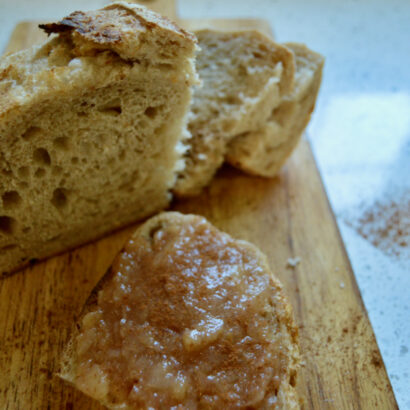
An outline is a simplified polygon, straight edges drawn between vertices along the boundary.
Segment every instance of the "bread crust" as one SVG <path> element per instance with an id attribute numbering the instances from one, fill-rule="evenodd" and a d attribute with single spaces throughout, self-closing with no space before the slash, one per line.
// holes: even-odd
<path id="1" fill-rule="evenodd" d="M 134 42 L 130 41 L 129 29 L 115 16 L 107 16 L 106 11 L 117 11 L 119 14 L 122 9 L 126 11 L 134 16 L 136 20 L 130 24 L 133 30 L 132 37 L 135 37 L 135 31 L 153 30 L 160 28 L 168 32 L 168 35 L 178 36 L 195 43 L 197 42 L 196 37 L 191 33 L 181 28 L 166 17 L 161 16 L 145 7 L 138 5 L 122 1 L 118 1 L 94 12 L 88 12 L 76 11 L 72 13 L 67 17 L 56 23 L 42 24 L 38 26 L 48 34 L 70 32 L 75 37 L 81 37 L 83 40 L 92 42 L 97 46 L 109 47 L 123 58 L 131 60 L 138 58 L 137 50 L 133 49 Z"/>
<path id="2" fill-rule="evenodd" d="M 281 326 L 289 337 L 289 342 L 286 346 L 288 360 L 287 381 L 281 383 L 277 393 L 277 408 L 284 409 L 300 409 L 300 402 L 295 387 L 297 374 L 300 364 L 300 358 L 298 342 L 298 330 L 294 322 L 292 308 L 285 295 L 281 284 L 269 268 L 266 256 L 256 247 L 250 243 L 242 240 L 235 240 L 237 244 L 251 254 L 258 261 L 259 267 L 268 273 L 276 291 L 275 296 L 282 310 L 272 312 L 278 320 Z M 91 293 L 84 306 L 69 342 L 62 356 L 61 369 L 58 375 L 71 384 L 75 385 L 76 365 L 76 337 L 80 334 L 82 318 L 88 313 L 96 310 L 98 303 L 98 292 L 108 284 L 115 273 L 110 267 Z M 165 230 L 169 227 L 193 225 L 196 221 L 207 222 L 205 218 L 194 215 L 183 215 L 178 212 L 164 212 L 151 218 L 136 230 L 129 240 L 136 242 L 138 238 L 143 239 L 144 246 L 150 246 L 153 235 L 158 229 Z M 106 407 L 114 409 L 127 407 L 117 407 L 111 403 L 103 402 Z M 123 250 L 115 258 L 120 258 Z"/>

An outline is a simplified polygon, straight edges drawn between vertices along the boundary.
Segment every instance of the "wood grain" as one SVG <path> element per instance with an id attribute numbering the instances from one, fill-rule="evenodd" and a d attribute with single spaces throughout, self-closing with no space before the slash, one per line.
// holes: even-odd
<path id="1" fill-rule="evenodd" d="M 228 167 L 222 169 L 208 189 L 201 195 L 188 201 L 178 201 L 171 208 L 184 212 L 204 215 L 214 224 L 237 238 L 249 240 L 261 248 L 267 255 L 272 269 L 283 282 L 293 306 L 300 329 L 301 346 L 305 363 L 300 375 L 298 387 L 308 409 L 393 409 L 397 407 L 375 339 L 308 143 L 303 140 L 278 178 L 272 179 L 250 177 Z M 56 375 L 60 355 L 76 318 L 89 294 L 135 227 L 130 227 L 96 242 L 38 264 L 19 273 L 0 281 L 0 409 L 102 409 L 98 405 L 60 380 Z M 33 23 L 21 23 L 14 32 L 7 50 L 14 51 L 41 40 Z M 300 257 L 301 261 L 295 268 L 286 267 L 289 257 Z"/>

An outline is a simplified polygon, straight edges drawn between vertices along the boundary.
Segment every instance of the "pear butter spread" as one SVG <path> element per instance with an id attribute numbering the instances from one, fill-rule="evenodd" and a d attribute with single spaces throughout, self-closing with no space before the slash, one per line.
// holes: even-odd
<path id="1" fill-rule="evenodd" d="M 75 367 L 72 381 L 80 390 L 110 407 L 136 409 L 167 409 L 282 408 L 284 399 L 296 400 L 294 390 L 297 356 L 297 337 L 290 310 L 279 283 L 270 273 L 264 256 L 251 244 L 236 240 L 216 229 L 201 217 L 170 212 L 154 217 L 138 230 L 119 254 L 99 287 L 98 296 L 91 305 L 87 305 L 74 344 Z"/>

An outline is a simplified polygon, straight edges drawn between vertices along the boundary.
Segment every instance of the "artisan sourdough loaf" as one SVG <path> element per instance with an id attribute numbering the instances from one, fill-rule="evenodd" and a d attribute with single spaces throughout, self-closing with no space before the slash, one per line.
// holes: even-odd
<path id="1" fill-rule="evenodd" d="M 130 239 L 88 299 L 63 356 L 60 376 L 85 393 L 109 408 L 133 409 L 148 408 L 220 409 L 228 408 L 298 409 L 299 405 L 295 387 L 299 361 L 298 339 L 291 308 L 277 279 L 271 273 L 265 256 L 254 246 L 244 241 L 237 240 L 218 230 L 201 217 L 170 212 L 155 216 L 140 227 Z"/>
<path id="2" fill-rule="evenodd" d="M 216 171 L 223 163 L 228 144 L 234 136 L 264 127 L 274 108 L 278 106 L 284 95 L 289 94 L 293 88 L 294 70 L 294 57 L 292 52 L 287 48 L 274 42 L 269 38 L 256 31 L 227 32 L 207 30 L 201 30 L 196 32 L 201 50 L 197 57 L 196 66 L 204 86 L 195 89 L 191 111 L 189 126 L 192 137 L 189 150 L 186 154 L 186 166 L 179 176 L 174 191 L 178 196 L 187 196 L 196 194 L 209 183 Z"/>
<path id="3" fill-rule="evenodd" d="M 73 13 L 58 23 L 42 25 L 46 33 L 58 33 L 43 45 L 3 57 L 0 61 L 0 201 L 0 274 L 13 270 L 34 258 L 43 258 L 94 239 L 109 231 L 156 212 L 167 206 L 177 173 L 183 169 L 184 141 L 187 136 L 186 124 L 193 84 L 197 82 L 193 56 L 197 47 L 195 37 L 166 19 L 143 7 L 119 1 L 97 11 Z"/>
<path id="4" fill-rule="evenodd" d="M 277 174 L 298 143 L 302 134 L 310 119 L 311 114 L 314 108 L 321 81 L 322 71 L 324 60 L 321 55 L 311 50 L 302 44 L 290 43 L 284 44 L 295 53 L 296 68 L 294 89 L 288 95 L 284 96 L 279 106 L 273 110 L 271 116 L 264 127 L 258 130 L 248 132 L 234 138 L 231 142 L 228 149 L 226 159 L 230 164 L 248 173 L 265 177 L 272 177 Z"/>

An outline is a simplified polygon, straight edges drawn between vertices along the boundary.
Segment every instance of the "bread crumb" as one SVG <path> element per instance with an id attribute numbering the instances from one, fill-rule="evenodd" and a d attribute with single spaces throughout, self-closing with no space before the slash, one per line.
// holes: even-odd
<path id="1" fill-rule="evenodd" d="M 288 258 L 287 263 L 287 267 L 295 268 L 301 261 L 300 257 L 296 257 L 294 258 Z"/>

